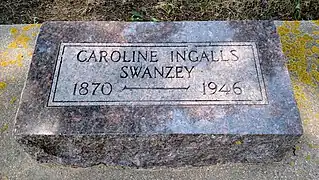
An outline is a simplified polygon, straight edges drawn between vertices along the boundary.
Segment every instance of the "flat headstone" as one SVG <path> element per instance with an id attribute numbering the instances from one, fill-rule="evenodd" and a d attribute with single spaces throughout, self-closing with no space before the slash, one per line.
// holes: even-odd
<path id="1" fill-rule="evenodd" d="M 236 21 L 220 22 L 163 22 L 159 23 L 145 22 L 47 22 L 42 25 L 38 38 L 16 119 L 16 138 L 39 162 L 55 162 L 68 165 L 85 166 L 100 164 L 144 167 L 161 166 L 178 166 L 191 165 L 196 166 L 227 162 L 268 162 L 279 161 L 303 133 L 299 114 L 293 94 L 278 35 L 274 23 L 269 21 Z"/>

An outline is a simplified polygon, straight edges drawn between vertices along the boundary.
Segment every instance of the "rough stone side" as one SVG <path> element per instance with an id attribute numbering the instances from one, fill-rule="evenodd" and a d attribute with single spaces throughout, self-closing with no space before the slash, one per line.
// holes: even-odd
<path id="1" fill-rule="evenodd" d="M 24 146 L 27 151 L 38 161 L 44 163 L 52 163 L 76 166 L 85 167 L 101 164 L 116 166 L 125 166 L 141 168 L 149 168 L 159 166 L 173 167 L 190 166 L 205 166 L 220 163 L 232 162 L 253 163 L 262 163 L 277 162 L 282 160 L 286 152 L 293 148 L 294 145 L 300 136 L 284 135 L 188 135 L 183 135 L 151 135 L 147 136 L 127 135 L 107 135 L 75 136 L 73 137 L 60 135 L 37 136 L 29 136 L 19 137 L 18 142 Z"/>

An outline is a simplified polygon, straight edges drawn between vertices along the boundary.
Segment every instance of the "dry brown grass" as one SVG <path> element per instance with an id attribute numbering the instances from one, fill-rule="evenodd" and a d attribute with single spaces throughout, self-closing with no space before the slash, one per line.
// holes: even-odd
<path id="1" fill-rule="evenodd" d="M 162 1 L 154 0 L 68 0 L 0 0 L 0 24 L 25 23 L 38 23 L 50 20 L 113 20 L 128 21 L 132 19 L 132 11 L 140 12 L 142 20 L 148 21 L 154 18 L 162 21 L 183 20 L 239 20 L 248 19 L 253 20 L 257 19 L 284 20 L 294 20 L 295 0 L 166 0 Z M 301 0 L 301 9 L 300 18 L 305 20 L 314 19 L 319 19 L 319 0 Z"/>

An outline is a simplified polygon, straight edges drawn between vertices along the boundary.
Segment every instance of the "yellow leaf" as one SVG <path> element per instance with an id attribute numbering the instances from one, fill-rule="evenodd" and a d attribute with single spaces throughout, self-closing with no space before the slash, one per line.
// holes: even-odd
<path id="1" fill-rule="evenodd" d="M 13 35 L 16 35 L 18 33 L 18 29 L 13 27 L 13 28 L 10 29 L 10 33 Z"/>
<path id="2" fill-rule="evenodd" d="M 0 90 L 2 90 L 6 88 L 7 86 L 8 85 L 4 82 L 0 82 Z"/>

